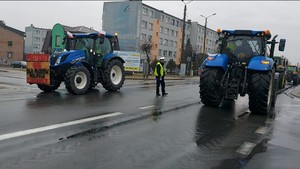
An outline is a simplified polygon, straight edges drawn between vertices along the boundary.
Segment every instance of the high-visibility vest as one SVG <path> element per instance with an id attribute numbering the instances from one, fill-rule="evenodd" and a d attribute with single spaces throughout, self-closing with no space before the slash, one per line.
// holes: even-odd
<path id="1" fill-rule="evenodd" d="M 162 64 L 159 62 L 157 62 L 154 73 L 155 76 L 158 76 L 157 69 L 157 65 L 161 66 L 160 67 L 160 75 L 163 76 L 164 74 L 164 72 Z"/>

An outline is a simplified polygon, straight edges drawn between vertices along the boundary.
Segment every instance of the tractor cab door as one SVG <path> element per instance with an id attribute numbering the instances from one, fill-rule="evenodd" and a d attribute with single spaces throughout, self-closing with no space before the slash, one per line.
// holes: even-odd
<path id="1" fill-rule="evenodd" d="M 101 38 L 96 39 L 95 46 L 95 52 L 94 57 L 96 60 L 95 62 L 97 66 L 100 66 L 102 64 L 103 58 L 109 54 L 113 51 L 111 43 L 108 38 L 104 37 L 103 38 L 99 37 Z"/>

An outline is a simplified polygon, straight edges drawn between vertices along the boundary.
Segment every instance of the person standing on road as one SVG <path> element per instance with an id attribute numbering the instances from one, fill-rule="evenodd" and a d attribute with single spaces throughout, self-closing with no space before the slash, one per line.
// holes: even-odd
<path id="1" fill-rule="evenodd" d="M 157 62 L 154 72 L 154 74 L 156 78 L 156 96 L 160 96 L 159 88 L 161 84 L 161 89 L 163 97 L 164 96 L 168 94 L 168 93 L 165 92 L 165 83 L 164 79 L 165 75 L 164 64 L 164 57 L 161 57 L 159 61 Z"/>

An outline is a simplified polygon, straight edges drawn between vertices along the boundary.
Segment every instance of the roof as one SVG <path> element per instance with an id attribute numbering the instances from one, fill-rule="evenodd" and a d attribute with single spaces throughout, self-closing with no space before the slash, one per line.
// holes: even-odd
<path id="1" fill-rule="evenodd" d="M 83 26 L 69 27 L 71 26 L 61 25 L 64 27 L 65 31 L 68 31 L 72 33 L 89 33 L 96 32 L 98 31 L 91 29 L 93 28 L 90 28 Z"/>
<path id="2" fill-rule="evenodd" d="M 15 33 L 21 36 L 25 37 L 25 32 L 21 31 L 11 27 L 7 26 L 4 22 L 5 21 L 0 20 L 0 27 L 3 27 L 5 29 Z"/>

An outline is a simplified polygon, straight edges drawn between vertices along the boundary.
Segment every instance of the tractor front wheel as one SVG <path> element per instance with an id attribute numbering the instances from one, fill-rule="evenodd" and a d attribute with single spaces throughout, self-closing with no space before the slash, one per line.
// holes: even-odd
<path id="1" fill-rule="evenodd" d="M 200 90 L 200 94 L 201 102 L 205 105 L 218 107 L 221 103 L 223 98 L 223 89 L 221 85 L 221 81 L 223 76 L 224 76 L 224 72 L 222 69 L 218 68 L 205 68 L 203 72 L 201 73 L 200 78 L 200 86 L 199 84 Z"/>
<path id="2" fill-rule="evenodd" d="M 76 95 L 83 94 L 87 92 L 91 84 L 90 85 L 91 81 L 90 73 L 86 67 L 82 66 L 75 66 L 77 67 L 73 67 L 68 70 L 65 76 L 65 84 L 66 88 L 68 91 L 69 92 Z"/>
<path id="3" fill-rule="evenodd" d="M 273 88 L 277 86 L 274 86 L 274 74 L 271 70 L 267 72 L 254 72 L 251 77 L 251 79 L 249 85 L 249 108 L 251 112 L 261 114 L 267 114 L 269 113 L 271 108 L 272 102 L 275 98 L 271 96 L 276 93 L 275 92 Z"/>

